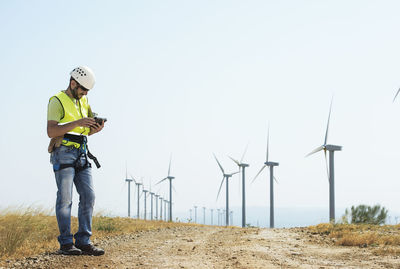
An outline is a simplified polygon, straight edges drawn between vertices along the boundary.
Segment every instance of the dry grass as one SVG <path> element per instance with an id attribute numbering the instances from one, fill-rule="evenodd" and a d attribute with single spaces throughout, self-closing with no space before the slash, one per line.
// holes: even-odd
<path id="1" fill-rule="evenodd" d="M 360 246 L 364 247 L 369 246 L 392 246 L 396 247 L 400 246 L 400 225 L 385 225 L 385 226 L 361 224 L 356 225 L 354 224 L 336 224 L 324 223 L 308 227 L 309 231 L 314 234 L 326 235 L 329 237 L 334 239 L 336 245 L 349 246 Z M 400 250 L 396 250 L 397 253 Z"/>
<path id="2" fill-rule="evenodd" d="M 59 234 L 56 217 L 49 212 L 51 211 L 35 208 L 16 208 L 11 209 L 5 209 L 0 211 L 0 260 L 30 256 L 45 252 L 53 252 L 59 248 L 57 237 Z M 93 234 L 92 239 L 100 238 L 122 234 L 135 233 L 135 232 L 170 227 L 175 227 L 185 225 L 194 225 L 192 224 L 178 223 L 158 221 L 148 221 L 116 217 L 114 218 L 106 217 L 99 214 L 93 217 Z M 71 225 L 72 233 L 76 232 L 78 228 L 78 223 L 77 218 L 72 217 Z"/>

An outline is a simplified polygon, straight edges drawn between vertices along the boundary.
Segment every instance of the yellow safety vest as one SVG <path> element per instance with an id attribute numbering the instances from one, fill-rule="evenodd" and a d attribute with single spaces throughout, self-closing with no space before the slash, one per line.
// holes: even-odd
<path id="1" fill-rule="evenodd" d="M 60 101 L 63 108 L 63 116 L 59 123 L 63 124 L 78 120 L 85 117 L 88 117 L 89 111 L 89 106 L 86 95 L 84 96 L 78 101 L 76 106 L 68 95 L 62 91 L 49 99 L 56 98 Z M 77 135 L 88 135 L 90 131 L 90 128 L 84 127 L 77 127 L 67 133 Z M 78 143 L 72 142 L 66 140 L 62 140 L 62 145 L 67 146 L 74 146 L 79 149 L 80 145 Z"/>

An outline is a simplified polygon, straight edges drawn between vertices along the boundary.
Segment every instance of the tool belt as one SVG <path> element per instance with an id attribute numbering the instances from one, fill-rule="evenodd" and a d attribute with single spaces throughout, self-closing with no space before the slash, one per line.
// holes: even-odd
<path id="1" fill-rule="evenodd" d="M 74 163 L 68 164 L 57 164 L 53 165 L 53 169 L 54 171 L 58 171 L 62 169 L 70 167 L 74 167 L 76 171 L 77 172 L 78 172 L 92 166 L 91 165 L 89 161 L 88 163 L 87 157 L 88 157 L 92 160 L 93 160 L 96 165 L 97 168 L 100 168 L 101 166 L 97 159 L 89 150 L 87 144 L 87 137 L 85 136 L 68 134 L 68 133 L 63 136 L 63 140 L 72 142 L 76 143 L 80 145 L 79 150 L 80 150 L 80 154 L 78 158 Z M 81 156 L 84 156 L 86 159 L 86 163 L 83 167 L 77 164 L 80 160 Z M 87 155 L 86 153 L 87 150 Z"/>

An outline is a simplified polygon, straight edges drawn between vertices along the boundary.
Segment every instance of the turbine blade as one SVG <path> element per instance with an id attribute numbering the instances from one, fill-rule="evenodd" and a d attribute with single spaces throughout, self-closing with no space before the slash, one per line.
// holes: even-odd
<path id="1" fill-rule="evenodd" d="M 170 156 L 169 168 L 168 171 L 168 176 L 170 176 L 170 170 L 171 166 L 172 154 Z"/>
<path id="2" fill-rule="evenodd" d="M 223 174 L 225 174 L 224 170 L 217 158 L 213 152 L 213 154 Z"/>
<path id="3" fill-rule="evenodd" d="M 259 175 L 265 168 L 267 165 L 264 164 L 264 165 L 256 175 L 253 179 L 251 183 L 253 183 L 255 180 Z"/>
<path id="4" fill-rule="evenodd" d="M 326 149 L 324 149 L 325 160 L 326 168 L 327 172 L 328 182 L 330 182 L 329 171 L 328 164 L 327 160 Z"/>
<path id="5" fill-rule="evenodd" d="M 279 184 L 279 183 L 276 178 L 275 176 L 273 177 L 276 183 Z"/>
<path id="6" fill-rule="evenodd" d="M 325 146 L 327 143 L 328 135 L 329 127 L 331 112 L 333 100 L 333 95 L 332 97 L 330 107 L 330 109 L 328 119 L 326 131 L 324 143 Z"/>
<path id="7" fill-rule="evenodd" d="M 249 141 L 246 146 L 245 150 L 240 160 L 240 163 L 242 163 L 245 155 L 247 152 L 248 147 L 249 145 Z"/>
<path id="8" fill-rule="evenodd" d="M 240 162 L 230 156 L 227 156 L 238 165 L 240 165 Z"/>
<path id="9" fill-rule="evenodd" d="M 311 155 L 324 149 L 325 147 L 323 146 L 325 145 L 321 146 L 315 149 L 311 152 L 304 157 L 307 157 Z"/>
<path id="10" fill-rule="evenodd" d="M 173 185 L 172 187 L 173 191 L 177 194 L 177 192 L 175 188 L 174 187 Z"/>
<path id="11" fill-rule="evenodd" d="M 224 175 L 220 185 L 216 200 L 218 199 L 222 186 L 225 179 L 225 175 Z"/>
<path id="12" fill-rule="evenodd" d="M 400 88 L 399 88 L 393 100 L 393 102 L 394 102 L 400 91 Z"/>
<path id="13" fill-rule="evenodd" d="M 130 176 L 133 180 L 135 183 L 136 185 L 137 183 L 137 182 L 134 177 L 130 174 Z"/>
<path id="14" fill-rule="evenodd" d="M 269 122 L 268 124 L 268 128 L 267 143 L 266 158 L 266 162 L 268 162 L 269 158 Z"/>
<path id="15" fill-rule="evenodd" d="M 167 179 L 169 178 L 167 177 L 161 180 L 157 183 L 154 185 L 157 185 L 162 182 L 166 180 Z"/>
<path id="16" fill-rule="evenodd" d="M 228 175 L 232 176 L 239 173 L 240 171 L 241 170 L 238 171 L 230 174 Z"/>

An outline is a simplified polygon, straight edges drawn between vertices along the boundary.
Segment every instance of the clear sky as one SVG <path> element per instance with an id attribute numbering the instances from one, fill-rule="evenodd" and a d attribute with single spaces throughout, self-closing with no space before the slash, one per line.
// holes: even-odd
<path id="1" fill-rule="evenodd" d="M 400 5 L 399 1 L 172 1 L 27 1 L 0 1 L 0 68 L 2 104 L 0 110 L 2 116 L 0 138 L 0 207 L 15 205 L 40 205 L 49 208 L 55 204 L 56 186 L 47 151 L 46 116 L 48 99 L 57 92 L 67 88 L 70 70 L 79 65 L 91 66 L 98 78 L 95 87 L 89 94 L 89 101 L 94 111 L 109 119 L 102 133 L 90 137 L 89 147 L 102 164 L 102 169 L 93 169 L 96 194 L 96 209 L 117 214 L 127 214 L 126 163 L 130 174 L 143 179 L 148 188 L 151 179 L 152 190 L 167 195 L 168 183 L 153 185 L 167 174 L 169 159 L 172 153 L 171 173 L 175 178 L 174 209 L 184 211 L 194 205 L 210 207 L 224 207 L 224 188 L 217 202 L 216 197 L 222 175 L 211 153 L 215 153 L 227 171 L 236 171 L 237 167 L 226 155 L 239 158 L 249 142 L 248 152 L 243 160 L 251 165 L 247 170 L 247 202 L 249 206 L 269 206 L 268 173 L 263 173 L 256 182 L 249 184 L 265 161 L 267 126 L 270 122 L 270 160 L 281 163 L 276 169 L 275 207 L 325 207 L 328 216 L 328 183 L 322 151 L 305 159 L 306 154 L 323 143 L 330 102 L 334 95 L 328 143 L 344 146 L 335 156 L 336 206 L 344 208 L 363 203 L 371 205 L 379 203 L 393 212 L 400 212 L 400 99 L 393 103 L 392 99 L 400 85 Z M 231 180 L 231 206 L 241 205 L 238 176 Z"/>

